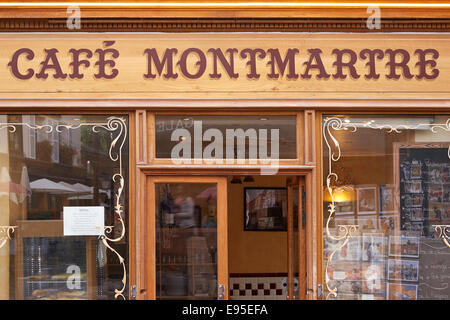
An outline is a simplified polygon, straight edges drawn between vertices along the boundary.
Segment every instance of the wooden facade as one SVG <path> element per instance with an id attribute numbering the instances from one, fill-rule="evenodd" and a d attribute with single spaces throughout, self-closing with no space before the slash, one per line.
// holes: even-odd
<path id="1" fill-rule="evenodd" d="M 318 284 L 323 284 L 323 219 L 322 214 L 323 172 L 322 117 L 329 113 L 362 113 L 405 114 L 448 113 L 450 105 L 450 92 L 448 88 L 450 65 L 450 3 L 410 1 L 406 4 L 393 4 L 388 1 L 378 1 L 381 9 L 381 30 L 369 30 L 366 26 L 368 1 L 350 1 L 346 4 L 324 4 L 320 1 L 299 4 L 287 1 L 280 4 L 203 2 L 170 4 L 166 2 L 144 4 L 138 1 L 128 6 L 119 2 L 81 5 L 81 30 L 68 30 L 66 26 L 67 9 L 63 2 L 42 6 L 35 2 L 12 4 L 1 1 L 0 5 L 1 65 L 7 65 L 15 48 L 30 47 L 36 51 L 36 68 L 43 58 L 43 48 L 56 47 L 63 53 L 74 46 L 94 49 L 101 48 L 101 41 L 116 40 L 122 56 L 140 59 L 140 69 L 133 69 L 133 63 L 120 67 L 125 76 L 120 82 L 108 81 L 100 84 L 91 78 L 78 86 L 68 81 L 31 79 L 32 87 L 24 80 L 15 80 L 5 68 L 0 73 L 0 109 L 2 113 L 90 114 L 101 113 L 129 115 L 129 231 L 129 291 L 133 285 L 137 285 L 137 299 L 155 299 L 155 233 L 153 215 L 146 214 L 154 209 L 154 182 L 216 182 L 219 187 L 219 216 L 222 221 L 219 230 L 218 246 L 227 253 L 227 210 L 226 177 L 234 175 L 259 175 L 259 166 L 254 164 L 210 165 L 205 163 L 180 166 L 156 157 L 155 142 L 155 115 L 162 114 L 215 115 L 295 115 L 297 119 L 297 158 L 280 161 L 279 175 L 301 176 L 300 185 L 306 189 L 306 229 L 300 229 L 298 258 L 301 272 L 307 279 L 299 285 L 304 299 L 321 299 Z M 358 52 L 369 42 L 371 47 L 386 49 L 400 47 L 411 52 L 412 58 L 416 49 L 438 48 L 440 77 L 434 80 L 391 81 L 383 79 L 376 83 L 364 79 L 317 82 L 309 88 L 310 82 L 297 87 L 285 79 L 275 81 L 262 79 L 258 82 L 221 80 L 219 85 L 206 79 L 195 82 L 178 79 L 173 82 L 154 81 L 148 89 L 142 76 L 147 67 L 142 52 L 148 41 L 156 41 L 160 49 L 176 46 L 236 48 L 265 46 L 268 37 L 272 46 L 285 49 L 301 42 L 301 49 L 322 47 L 326 52 L 335 47 L 352 49 Z M 218 280 L 225 282 L 228 277 L 227 255 L 219 258 Z M 289 232 L 290 259 L 294 258 L 292 228 Z M 66 54 L 61 60 L 67 69 L 69 61 Z M 323 63 L 333 65 L 328 54 Z M 240 72 L 245 73 L 246 65 L 241 62 Z M 177 43 L 182 32 L 184 44 Z M 361 62 L 357 69 L 362 71 L 365 62 Z M 320 36 L 315 32 L 327 32 L 331 34 Z M 249 32 L 254 32 L 250 39 L 244 39 Z M 209 37 L 213 32 L 217 42 Z M 131 72 L 139 75 L 131 79 Z"/>

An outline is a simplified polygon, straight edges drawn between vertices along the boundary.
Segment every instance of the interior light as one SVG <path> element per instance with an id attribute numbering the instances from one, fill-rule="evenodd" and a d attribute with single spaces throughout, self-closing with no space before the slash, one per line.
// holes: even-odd
<path id="1" fill-rule="evenodd" d="M 333 189 L 333 195 L 334 201 L 335 203 L 346 202 L 350 202 L 355 200 L 354 189 L 352 186 L 342 186 L 334 188 Z M 332 200 L 327 187 L 325 187 L 324 190 L 324 199 L 322 199 L 326 202 L 331 202 Z"/>

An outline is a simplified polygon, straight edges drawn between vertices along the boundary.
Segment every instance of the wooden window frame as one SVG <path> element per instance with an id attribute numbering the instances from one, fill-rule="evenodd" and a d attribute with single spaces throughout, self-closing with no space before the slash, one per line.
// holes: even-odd
<path id="1" fill-rule="evenodd" d="M 43 107 L 38 100 L 16 100 L 11 104 L 11 100 L 0 100 L 0 114 L 17 115 L 110 115 L 124 115 L 128 117 L 128 201 L 128 208 L 125 208 L 125 211 L 128 216 L 128 234 L 126 234 L 128 242 L 128 269 L 127 267 L 128 282 L 126 290 L 129 298 L 131 293 L 131 284 L 136 282 L 135 262 L 136 250 L 136 237 L 130 236 L 136 233 L 136 229 L 135 202 L 132 196 L 135 192 L 134 188 L 136 184 L 135 179 L 136 160 L 135 141 L 136 135 L 134 131 L 135 127 L 135 112 L 125 109 L 118 109 L 111 111 L 111 107 L 100 112 L 97 108 L 90 107 L 86 108 L 68 108 L 66 105 L 73 106 L 70 102 L 60 101 Z M 107 106 L 108 102 L 104 101 L 104 105 Z"/>
<path id="2" fill-rule="evenodd" d="M 191 111 L 188 110 L 183 112 L 151 112 L 147 113 L 147 121 L 146 126 L 148 129 L 146 139 L 150 142 L 147 153 L 148 164 L 156 166 L 169 166 L 174 165 L 171 159 L 165 158 L 156 158 L 156 136 L 155 132 L 156 126 L 156 116 L 161 115 L 166 115 L 201 116 L 211 116 L 215 115 L 220 117 L 221 115 L 232 116 L 296 116 L 296 159 L 279 159 L 279 165 L 301 165 L 305 164 L 304 155 L 304 144 L 305 142 L 303 138 L 305 134 L 304 129 L 304 121 L 306 115 L 302 112 L 285 111 L 277 112 L 257 112 L 253 111 L 245 112 L 227 112 L 211 111 L 207 112 Z M 256 159 L 256 164 L 250 164 L 250 161 L 255 161 L 253 160 L 245 159 L 244 166 L 261 166 L 261 160 Z M 193 164 L 193 166 L 208 166 L 207 161 L 202 159 L 201 162 Z M 223 164 L 224 167 L 234 167 L 238 164 Z M 184 165 L 176 165 L 181 167 Z"/>
<path id="3" fill-rule="evenodd" d="M 322 127 L 324 115 L 331 115 L 335 114 L 346 115 L 395 115 L 399 116 L 404 115 L 431 115 L 450 114 L 450 108 L 446 105 L 450 103 L 448 100 L 442 101 L 432 101 L 399 99 L 401 100 L 371 101 L 364 103 L 351 103 L 345 108 L 322 108 L 316 111 L 316 165 L 318 182 L 315 189 L 317 194 L 316 198 L 317 218 L 316 226 L 317 240 L 317 284 L 321 284 L 325 294 L 324 262 L 323 244 L 325 239 L 323 236 L 324 211 L 323 213 L 323 189 L 324 191 L 323 177 L 324 171 L 323 164 L 323 140 Z M 326 299 L 326 294 L 322 297 Z M 393 105 L 397 102 L 397 106 Z"/>

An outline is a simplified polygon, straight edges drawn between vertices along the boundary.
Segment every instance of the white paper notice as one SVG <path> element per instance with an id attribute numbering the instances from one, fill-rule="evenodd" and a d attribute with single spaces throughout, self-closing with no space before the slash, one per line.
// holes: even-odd
<path id="1" fill-rule="evenodd" d="M 96 236 L 103 235 L 104 231 L 104 206 L 83 206 L 79 207 L 63 207 L 63 216 L 64 236 Z"/>

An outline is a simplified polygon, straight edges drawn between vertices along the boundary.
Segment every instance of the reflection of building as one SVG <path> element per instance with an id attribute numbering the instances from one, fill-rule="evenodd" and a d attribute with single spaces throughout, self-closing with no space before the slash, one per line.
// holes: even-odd
<path id="1" fill-rule="evenodd" d="M 91 131 L 82 129 L 75 130 L 61 129 L 59 133 L 56 127 L 67 122 L 71 123 L 79 121 L 75 116 L 40 116 L 26 115 L 22 116 L 15 116 L 10 122 L 30 124 L 21 126 L 16 135 L 10 135 L 10 150 L 14 166 L 10 172 L 13 183 L 20 183 L 23 165 L 27 168 L 30 182 L 45 178 L 54 183 L 62 182 L 70 186 L 63 185 L 60 189 L 53 187 L 47 193 L 44 185 L 41 189 L 32 190 L 31 201 L 31 207 L 28 214 L 34 217 L 59 219 L 62 206 L 66 205 L 87 204 L 92 201 L 96 202 L 101 201 L 107 203 L 111 200 L 110 179 L 108 172 L 113 170 L 112 166 L 107 168 L 108 149 L 105 143 L 101 144 L 101 137 Z M 33 127 L 37 125 L 48 126 L 40 130 Z"/>
<path id="2" fill-rule="evenodd" d="M 111 177 L 119 170 L 108 154 L 112 136 L 107 132 L 93 131 L 91 125 L 80 128 L 65 128 L 65 124 L 76 124 L 80 122 L 107 123 L 103 116 L 51 116 L 15 115 L 2 118 L 5 125 L 0 132 L 5 141 L 2 145 L 6 147 L 0 155 L 3 160 L 1 175 L 1 185 L 3 189 L 0 196 L 9 210 L 9 220 L 1 223 L 15 226 L 17 235 L 16 252 L 10 258 L 18 268 L 12 275 L 10 290 L 4 297 L 43 299 L 52 298 L 78 299 L 95 298 L 102 299 L 109 296 L 107 286 L 112 284 L 110 277 L 121 272 L 122 267 L 110 262 L 114 258 L 111 252 L 106 252 L 99 241 L 83 238 L 63 238 L 62 225 L 62 214 L 64 206 L 102 206 L 106 208 L 105 223 L 119 230 L 120 226 L 114 218 L 112 199 L 115 191 Z M 75 266 L 84 273 L 83 286 L 74 285 L 72 291 L 66 289 L 62 286 L 70 275 L 65 272 Z M 67 251 L 72 246 L 77 246 L 81 240 L 83 247 Z M 66 247 L 66 252 L 55 252 L 56 248 Z M 74 259 L 74 252 L 80 253 L 84 256 Z"/>

